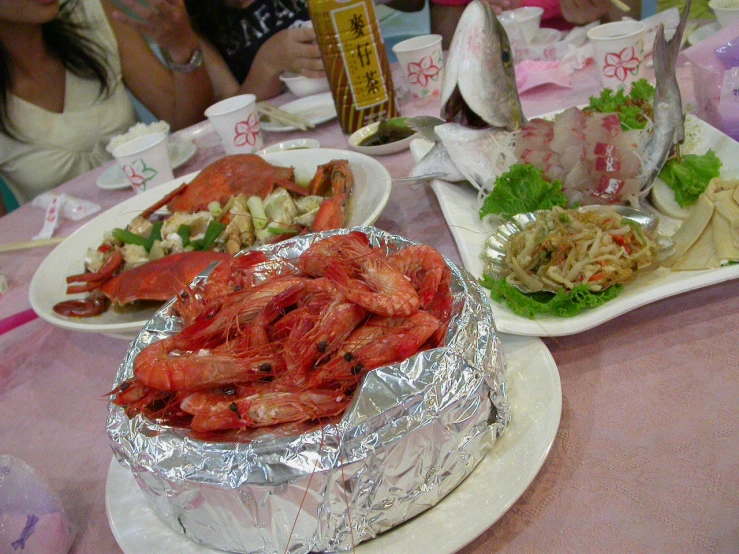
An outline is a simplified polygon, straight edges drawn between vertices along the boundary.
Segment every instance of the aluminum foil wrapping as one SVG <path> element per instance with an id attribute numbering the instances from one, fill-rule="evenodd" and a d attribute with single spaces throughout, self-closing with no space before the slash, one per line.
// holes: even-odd
<path id="1" fill-rule="evenodd" d="M 231 552 L 266 553 L 302 553 L 314 551 L 344 551 L 387 530 L 435 505 L 467 476 L 491 448 L 510 420 L 511 412 L 506 392 L 505 364 L 486 295 L 468 272 L 447 261 L 453 272 L 454 311 L 445 346 L 418 354 L 403 362 L 369 372 L 340 422 L 298 436 L 257 440 L 247 443 L 204 442 L 190 438 L 185 430 L 159 425 L 139 415 L 129 419 L 121 408 L 111 404 L 107 426 L 110 441 L 119 462 L 129 468 L 157 514 L 174 530 L 200 543 Z M 314 241 L 330 235 L 357 230 L 367 233 L 373 245 L 398 249 L 415 243 L 368 226 L 297 237 L 264 250 L 280 258 L 296 258 Z M 116 384 L 133 376 L 133 359 L 142 348 L 179 330 L 179 321 L 169 315 L 170 302 L 151 319 L 131 346 L 116 378 Z"/>

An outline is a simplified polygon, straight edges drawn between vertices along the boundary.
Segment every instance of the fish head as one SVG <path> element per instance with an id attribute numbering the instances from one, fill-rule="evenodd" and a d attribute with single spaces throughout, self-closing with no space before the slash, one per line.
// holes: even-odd
<path id="1" fill-rule="evenodd" d="M 515 131 L 526 123 L 516 85 L 513 53 L 507 33 L 490 6 L 477 0 L 473 0 L 464 11 L 456 27 L 445 65 L 441 96 L 441 117 L 447 121 L 475 128 L 494 127 Z"/>

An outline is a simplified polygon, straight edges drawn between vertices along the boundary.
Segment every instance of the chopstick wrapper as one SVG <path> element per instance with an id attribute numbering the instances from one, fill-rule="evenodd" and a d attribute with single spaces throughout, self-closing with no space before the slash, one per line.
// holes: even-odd
<path id="1" fill-rule="evenodd" d="M 102 208 L 97 204 L 62 193 L 47 192 L 40 195 L 33 199 L 31 203 L 32 206 L 40 207 L 46 209 L 43 226 L 41 230 L 33 239 L 44 239 L 51 238 L 59 224 L 59 220 L 62 215 L 67 219 L 74 220 L 80 220 L 99 211 Z"/>
<path id="2" fill-rule="evenodd" d="M 444 346 L 421 352 L 400 363 L 379 368 L 367 373 L 342 420 L 289 437 L 262 436 L 250 442 L 207 442 L 190 438 L 186 430 L 160 425 L 139 415 L 129 418 L 123 408 L 110 404 L 107 426 L 110 443 L 119 462 L 131 470 L 153 509 L 173 530 L 203 544 L 230 552 L 285 552 L 344 551 L 431 508 L 466 478 L 502 435 L 512 415 L 507 393 L 506 367 L 486 294 L 468 272 L 447 261 L 452 272 L 453 314 Z M 265 269 L 275 261 L 295 259 L 316 240 L 357 230 L 366 233 L 373 246 L 394 251 L 415 243 L 369 226 L 301 236 L 259 249 L 270 257 Z M 143 348 L 177 332 L 182 320 L 171 313 L 171 301 L 150 320 L 132 344 L 116 377 L 116 386 L 133 375 L 133 359 Z"/>

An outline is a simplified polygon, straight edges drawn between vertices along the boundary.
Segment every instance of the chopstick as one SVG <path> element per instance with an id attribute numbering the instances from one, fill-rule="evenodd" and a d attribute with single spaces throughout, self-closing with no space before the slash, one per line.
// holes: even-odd
<path id="1" fill-rule="evenodd" d="M 302 118 L 265 102 L 259 102 L 257 105 L 257 110 L 261 113 L 271 118 L 280 123 L 287 125 L 293 126 L 303 131 L 310 129 L 314 129 L 315 125 L 307 121 Z"/>
<path id="2" fill-rule="evenodd" d="M 33 309 L 29 309 L 0 320 L 0 335 L 7 333 L 25 324 L 38 318 L 38 316 Z"/>
<path id="3" fill-rule="evenodd" d="M 59 244 L 68 237 L 54 237 L 47 239 L 42 239 L 12 243 L 0 245 L 0 253 L 15 251 L 40 247 L 44 247 Z"/>
<path id="4" fill-rule="evenodd" d="M 630 7 L 622 1 L 620 0 L 610 0 L 612 4 L 618 8 L 620 10 L 624 12 L 628 12 L 630 11 Z"/>

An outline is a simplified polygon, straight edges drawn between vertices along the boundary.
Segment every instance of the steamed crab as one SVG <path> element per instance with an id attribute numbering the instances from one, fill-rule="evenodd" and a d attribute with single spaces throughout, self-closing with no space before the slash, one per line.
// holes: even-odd
<path id="1" fill-rule="evenodd" d="M 67 294 L 93 292 L 87 299 L 60 302 L 54 306 L 54 312 L 67 317 L 91 317 L 107 310 L 110 302 L 120 306 L 142 300 L 162 301 L 171 298 L 211 263 L 255 245 L 275 242 L 302 232 L 317 232 L 342 227 L 346 219 L 346 208 L 354 180 L 347 160 L 333 160 L 319 167 L 306 187 L 295 182 L 294 168 L 274 166 L 257 155 L 240 154 L 225 157 L 206 167 L 189 183 L 184 183 L 133 219 L 126 229 L 115 229 L 105 235 L 103 243 L 86 255 L 86 272 L 67 277 Z M 165 207 L 168 212 L 163 216 L 159 210 Z"/>

